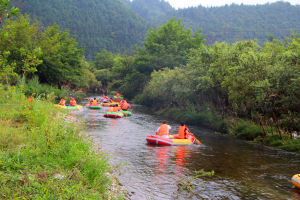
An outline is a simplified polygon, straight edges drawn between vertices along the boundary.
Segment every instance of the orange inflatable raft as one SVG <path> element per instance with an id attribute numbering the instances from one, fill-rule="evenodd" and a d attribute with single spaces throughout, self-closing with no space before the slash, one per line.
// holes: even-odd
<path id="1" fill-rule="evenodd" d="M 177 135 L 169 135 L 169 138 L 163 137 L 164 136 L 154 135 L 148 135 L 146 139 L 146 140 L 149 144 L 162 145 L 170 146 L 175 145 L 189 145 L 194 144 L 195 140 L 195 137 L 191 136 L 193 135 L 189 135 L 188 134 L 187 139 L 176 139 Z"/>
<path id="2" fill-rule="evenodd" d="M 292 177 L 292 182 L 295 186 L 296 187 L 299 189 L 300 189 L 300 174 L 297 174 Z"/>

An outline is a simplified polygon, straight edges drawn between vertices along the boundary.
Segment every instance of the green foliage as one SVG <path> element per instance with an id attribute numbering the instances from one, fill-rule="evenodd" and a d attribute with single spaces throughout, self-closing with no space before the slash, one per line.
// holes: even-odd
<path id="1" fill-rule="evenodd" d="M 132 0 L 134 1 L 126 0 L 120 0 L 125 3 L 124 4 L 128 6 L 138 14 L 149 22 L 154 25 L 163 24 L 164 20 L 168 18 L 169 14 L 175 10 L 167 1 L 161 0 L 150 0 L 152 1 L 146 0 Z"/>
<path id="2" fill-rule="evenodd" d="M 30 14 L 31 18 L 39 20 L 45 27 L 56 23 L 65 30 L 69 29 L 72 36 L 76 36 L 79 45 L 85 48 L 85 54 L 89 61 L 94 57 L 96 53 L 103 49 L 116 52 L 126 51 L 134 45 L 140 44 L 144 39 L 146 31 L 150 28 L 147 22 L 140 17 L 133 11 L 118 1 L 114 0 L 98 1 L 100 0 L 91 0 L 87 1 L 83 0 L 78 1 L 70 0 L 60 1 L 62 0 L 45 0 L 43 1 L 27 0 L 25 4 L 22 0 L 12 0 L 12 5 L 22 8 L 22 12 Z"/>
<path id="3" fill-rule="evenodd" d="M 14 7 L 10 9 L 9 8 L 10 4 L 10 0 L 0 0 L 0 24 L 2 23 L 3 19 L 3 17 L 8 17 L 16 15 L 19 13 L 19 9 Z"/>
<path id="4" fill-rule="evenodd" d="M 27 73 L 27 71 L 34 72 L 36 66 L 40 63 L 39 56 L 41 54 L 40 50 L 37 45 L 38 28 L 37 24 L 31 24 L 29 20 L 28 16 L 24 16 L 20 15 L 15 20 L 7 19 L 5 25 L 1 27 L 0 32 L 0 41 L 1 45 L 0 47 L 0 51 L 9 51 L 10 53 L 7 59 L 9 65 L 15 63 L 15 67 L 14 71 L 19 74 Z"/>
<path id="5" fill-rule="evenodd" d="M 178 122 L 184 121 L 187 124 L 201 126 L 206 127 L 219 132 L 223 133 L 227 133 L 228 129 L 228 128 L 224 120 L 217 113 L 213 113 L 207 109 L 208 110 L 198 111 L 194 111 L 186 110 L 180 107 L 178 108 L 173 108 L 163 109 L 159 111 L 156 112 L 156 114 L 174 120 Z"/>
<path id="6" fill-rule="evenodd" d="M 185 106 L 189 101 L 192 92 L 189 88 L 187 83 L 188 79 L 183 68 L 176 68 L 172 70 L 167 68 L 159 71 L 154 71 L 151 75 L 151 80 L 144 89 L 142 94 L 143 102 L 148 105 L 154 106 L 158 108 L 162 108 L 170 106 L 179 106 L 177 105 Z"/>
<path id="7" fill-rule="evenodd" d="M 206 7 L 200 6 L 181 9 L 176 10 L 169 5 L 166 1 L 154 0 L 134 0 L 130 2 L 127 0 L 123 0 L 127 5 L 142 17 L 146 19 L 156 26 L 162 25 L 172 17 L 179 19 L 190 28 L 194 31 L 201 29 L 206 36 L 206 40 L 208 44 L 212 44 L 225 41 L 229 43 L 233 43 L 242 40 L 257 39 L 260 44 L 269 40 L 270 34 L 274 38 L 278 38 L 282 39 L 288 35 L 290 35 L 290 30 L 294 30 L 300 35 L 300 20 L 299 5 L 292 5 L 287 2 L 268 3 L 263 5 L 240 5 L 234 4 L 217 7 Z"/>
<path id="8" fill-rule="evenodd" d="M 258 137 L 264 135 L 263 129 L 261 127 L 254 123 L 250 121 L 240 120 L 236 120 L 234 124 L 231 127 L 232 134 L 236 135 L 237 137 L 238 138 L 248 140 L 253 140 Z"/>
<path id="9" fill-rule="evenodd" d="M 83 50 L 77 48 L 77 43 L 74 37 L 70 37 L 69 32 L 64 32 L 60 31 L 58 26 L 55 24 L 52 26 L 47 28 L 40 36 L 39 45 L 43 53 L 41 58 L 44 62 L 38 66 L 38 74 L 42 82 L 53 83 L 59 83 L 59 85 L 63 85 L 67 83 L 71 83 L 75 85 L 80 86 L 79 78 L 83 72 L 83 64 L 82 60 L 83 56 Z"/>
<path id="10" fill-rule="evenodd" d="M 135 98 L 138 102 L 148 106 L 155 110 L 160 110 L 159 114 L 164 114 L 175 120 L 183 120 L 189 123 L 210 127 L 221 132 L 227 132 L 229 128 L 233 134 L 240 138 L 251 140 L 259 140 L 275 130 L 266 130 L 270 125 L 276 127 L 277 132 L 282 136 L 285 130 L 290 134 L 295 131 L 299 131 L 300 126 L 299 121 L 300 97 L 299 78 L 300 36 L 294 34 L 286 38 L 284 43 L 273 38 L 271 42 L 266 42 L 262 48 L 255 40 L 237 42 L 232 45 L 225 43 L 216 43 L 211 46 L 203 46 L 197 49 L 190 49 L 186 65 L 179 67 L 171 67 L 152 72 L 151 77 L 144 88 L 142 93 Z M 148 55 L 156 57 L 157 49 L 151 48 Z M 140 54 L 137 54 L 135 63 L 138 68 Z M 234 120 L 240 117 L 244 120 Z M 230 116 L 231 120 L 225 121 Z"/>
<path id="11" fill-rule="evenodd" d="M 0 67 L 1 74 L 0 81 L 8 83 L 16 83 L 16 75 L 22 76 L 23 78 L 31 78 L 34 74 L 38 75 L 41 82 L 59 86 L 68 85 L 75 87 L 83 88 L 89 90 L 100 87 L 101 83 L 97 81 L 95 76 L 91 71 L 89 62 L 88 64 L 83 57 L 83 49 L 79 49 L 75 38 L 71 37 L 68 32 L 60 31 L 58 26 L 55 24 L 42 31 L 37 23 L 31 23 L 28 16 L 19 15 L 15 20 L 7 20 L 5 24 L 0 30 L 0 40 L 1 44 L 0 48 L 0 52 L 1 69 Z"/>
<path id="12" fill-rule="evenodd" d="M 156 29 L 151 30 L 148 34 L 142 48 L 138 53 L 137 60 L 143 61 L 138 68 L 143 73 L 150 73 L 154 70 L 158 70 L 167 67 L 171 68 L 178 67 L 185 64 L 187 60 L 187 56 L 191 49 L 197 49 L 203 47 L 204 39 L 200 31 L 193 35 L 192 36 L 191 29 L 185 30 L 185 26 L 181 22 L 174 19 L 170 19 L 170 20 L 161 26 Z M 150 66 L 144 66 L 148 64 Z"/>
<path id="13" fill-rule="evenodd" d="M 25 97 L 18 88 L 14 87 L 5 88 L 0 85 L 0 103 L 7 106 L 0 106 L 0 155 L 1 159 L 0 166 L 0 198 L 7 199 L 19 198 L 26 199 L 34 198 L 39 199 L 105 199 L 109 198 L 107 191 L 106 191 L 111 181 L 105 176 L 109 169 L 105 155 L 101 155 L 93 150 L 90 144 L 86 142 L 84 138 L 78 134 L 80 130 L 70 122 L 65 121 L 65 117 L 50 101 L 36 100 L 27 102 Z"/>
<path id="14" fill-rule="evenodd" d="M 17 63 L 13 63 L 9 64 L 7 59 L 10 54 L 10 52 L 8 51 L 4 51 L 2 55 L 0 52 L 0 83 L 3 82 L 1 83 L 11 84 L 12 80 L 17 77 L 17 73 L 14 72 L 14 71 L 16 64 Z"/>

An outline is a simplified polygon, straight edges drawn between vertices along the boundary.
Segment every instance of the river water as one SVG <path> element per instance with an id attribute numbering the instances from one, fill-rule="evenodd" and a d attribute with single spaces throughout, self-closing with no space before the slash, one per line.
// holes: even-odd
<path id="1" fill-rule="evenodd" d="M 154 146 L 146 144 L 146 136 L 154 133 L 164 119 L 147 113 L 144 107 L 136 105 L 133 110 L 133 116 L 119 119 L 109 119 L 102 117 L 107 108 L 100 110 L 89 110 L 85 108 L 76 114 L 86 120 L 86 131 L 103 152 L 110 156 L 109 161 L 115 167 L 119 181 L 130 194 L 131 199 L 136 200 L 160 199 L 164 200 L 173 199 L 300 199 L 300 191 L 294 188 L 291 182 L 291 176 L 300 173 L 300 155 L 245 142 L 232 138 L 216 134 L 209 130 L 199 127 L 188 127 L 202 143 L 201 145 L 181 146 Z M 198 178 L 194 178 L 195 173 L 200 170 L 209 171 L 214 170 L 215 175 Z M 169 121 L 173 133 L 177 132 L 178 124 Z M 192 186 L 185 190 L 184 186 Z"/>

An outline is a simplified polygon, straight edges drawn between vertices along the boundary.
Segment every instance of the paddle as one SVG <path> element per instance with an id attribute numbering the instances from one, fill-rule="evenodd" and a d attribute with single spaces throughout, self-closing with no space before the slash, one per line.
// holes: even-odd
<path id="1" fill-rule="evenodd" d="M 122 109 L 121 112 L 127 117 L 128 117 L 128 113 L 127 115 Z"/>
<path id="2" fill-rule="evenodd" d="M 195 137 L 193 133 L 191 133 L 188 129 L 188 134 L 192 135 L 195 139 L 198 145 L 201 145 L 201 142 Z"/>

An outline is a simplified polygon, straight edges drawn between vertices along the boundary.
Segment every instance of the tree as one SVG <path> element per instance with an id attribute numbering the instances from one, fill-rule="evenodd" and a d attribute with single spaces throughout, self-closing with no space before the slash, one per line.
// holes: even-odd
<path id="1" fill-rule="evenodd" d="M 44 62 L 37 67 L 38 71 L 37 74 L 38 74 L 42 82 L 46 82 L 52 84 L 56 84 L 63 85 L 68 83 L 72 83 L 74 85 L 79 85 L 79 78 L 83 72 L 82 69 L 83 49 L 77 48 L 78 44 L 74 37 L 70 37 L 69 32 L 60 31 L 58 26 L 55 24 L 49 27 L 43 32 L 39 35 L 39 39 L 38 44 L 43 52 L 41 58 Z"/>
<path id="2" fill-rule="evenodd" d="M 0 53 L 0 81 L 2 82 L 6 81 L 5 82 L 7 85 L 11 83 L 10 80 L 16 77 L 17 77 L 17 73 L 14 72 L 14 71 L 16 64 L 17 63 L 13 63 L 9 64 L 7 59 L 10 53 L 9 51 L 5 51 L 2 53 Z"/>
<path id="3" fill-rule="evenodd" d="M 18 8 L 14 8 L 14 7 L 10 9 L 9 8 L 10 0 L 0 0 L 0 24 L 2 24 L 3 18 L 3 16 L 8 17 L 12 15 L 17 15 L 19 13 L 19 9 Z"/>
<path id="4" fill-rule="evenodd" d="M 138 63 L 141 67 L 138 67 L 138 69 L 143 69 L 145 64 L 151 66 L 145 66 L 150 69 L 145 71 L 150 73 L 154 70 L 158 70 L 167 67 L 172 68 L 181 66 L 186 64 L 189 53 L 191 49 L 195 49 L 202 48 L 205 40 L 203 36 L 200 31 L 192 35 L 191 29 L 185 30 L 185 26 L 179 21 L 177 21 L 173 18 L 167 22 L 156 30 L 152 29 L 147 35 L 146 40 L 143 45 L 145 45 L 140 50 L 137 57 Z M 143 72 L 143 70 L 140 71 Z"/>

